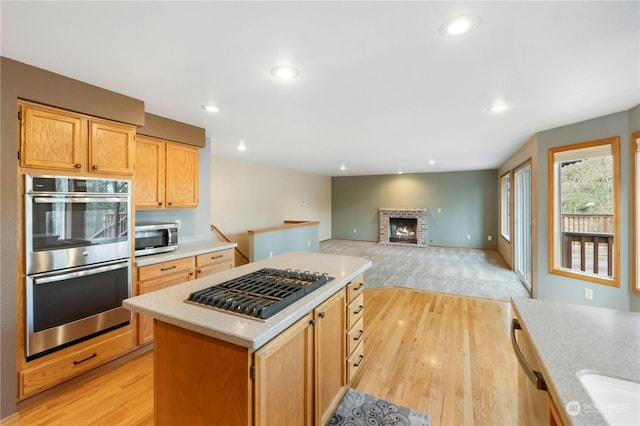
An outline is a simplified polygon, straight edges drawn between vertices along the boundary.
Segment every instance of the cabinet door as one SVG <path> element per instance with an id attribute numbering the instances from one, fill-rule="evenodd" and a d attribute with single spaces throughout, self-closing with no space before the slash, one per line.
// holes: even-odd
<path id="1" fill-rule="evenodd" d="M 100 173 L 125 174 L 133 174 L 135 157 L 135 128 L 131 126 L 92 120 L 90 120 L 89 143 L 89 172 Z"/>
<path id="2" fill-rule="evenodd" d="M 341 290 L 320 305 L 314 311 L 314 317 L 316 321 L 315 334 L 315 355 L 316 359 L 315 376 L 315 412 L 316 424 L 325 425 L 339 404 L 347 390 L 346 379 L 346 340 L 345 336 L 346 324 L 346 308 L 345 304 L 346 290 Z"/>
<path id="3" fill-rule="evenodd" d="M 312 315 L 308 314 L 284 332 L 265 345 L 254 354 L 255 376 L 255 389 L 254 410 L 256 426 L 287 425 L 313 425 L 312 412 L 312 378 L 313 364 L 312 359 L 313 329 L 311 325 Z"/>
<path id="4" fill-rule="evenodd" d="M 164 202 L 165 186 L 166 143 L 163 141 L 138 135 L 136 142 L 135 183 L 135 207 L 139 209 L 155 209 L 163 207 Z"/>
<path id="5" fill-rule="evenodd" d="M 148 281 L 138 284 L 138 294 L 145 294 L 175 285 L 183 283 L 193 279 L 193 272 L 189 271 L 186 271 L 181 273 L 172 275 L 173 276 Z M 138 345 L 142 345 L 151 342 L 153 339 L 153 319 L 141 314 L 136 314 L 138 319 Z"/>
<path id="6" fill-rule="evenodd" d="M 167 147 L 166 186 L 166 193 L 165 200 L 167 208 L 189 208 L 198 206 L 198 178 L 199 148 L 190 145 L 168 142 Z"/>
<path id="7" fill-rule="evenodd" d="M 21 129 L 21 167 L 29 167 L 76 171 L 83 167 L 83 158 L 85 154 L 82 144 L 82 118 L 75 115 L 23 105 L 21 110 L 22 114 Z"/>

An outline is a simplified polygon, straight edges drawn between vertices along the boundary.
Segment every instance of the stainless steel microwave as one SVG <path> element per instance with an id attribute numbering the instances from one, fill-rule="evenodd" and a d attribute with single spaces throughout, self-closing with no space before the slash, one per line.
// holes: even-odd
<path id="1" fill-rule="evenodd" d="M 135 255 L 138 256 L 154 254 L 166 252 L 174 250 L 178 248 L 178 225 L 174 223 L 143 223 L 135 225 Z"/>

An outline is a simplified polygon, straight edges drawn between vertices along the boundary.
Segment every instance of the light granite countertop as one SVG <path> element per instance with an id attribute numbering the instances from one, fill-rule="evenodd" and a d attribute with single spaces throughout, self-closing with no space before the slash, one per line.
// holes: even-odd
<path id="1" fill-rule="evenodd" d="M 357 257 L 301 252 L 283 254 L 244 265 L 189 282 L 124 300 L 122 305 L 128 309 L 183 328 L 251 349 L 257 349 L 287 328 L 347 284 L 370 268 L 372 264 L 368 259 Z M 326 273 L 335 278 L 265 321 L 250 318 L 183 302 L 190 293 L 266 267 Z"/>
<path id="2" fill-rule="evenodd" d="M 585 373 L 594 373 L 636 382 L 640 382 L 640 313 L 631 312 L 546 301 L 519 298 L 512 299 L 511 303 L 523 329 L 529 336 L 542 363 L 540 369 L 565 424 L 586 425 L 601 425 L 606 424 L 604 419 L 580 382 L 579 375 Z M 580 410 L 578 414 L 570 415 L 567 410 L 567 403 L 580 403 Z"/>
<path id="3" fill-rule="evenodd" d="M 208 239 L 193 240 L 179 243 L 178 249 L 168 252 L 150 255 L 138 256 L 135 259 L 136 266 L 146 266 L 166 261 L 170 261 L 186 257 L 195 256 L 205 253 L 233 248 L 238 245 L 235 243 L 227 243 L 210 238 Z"/>

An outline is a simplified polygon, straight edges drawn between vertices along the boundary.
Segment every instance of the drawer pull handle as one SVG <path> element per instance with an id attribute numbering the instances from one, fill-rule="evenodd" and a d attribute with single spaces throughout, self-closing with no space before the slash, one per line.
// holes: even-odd
<path id="1" fill-rule="evenodd" d="M 360 311 L 361 313 L 364 307 L 363 305 L 359 305 L 359 307 L 355 312 L 354 310 L 353 314 L 357 314 L 356 315 L 360 313 Z"/>
<path id="2" fill-rule="evenodd" d="M 361 282 L 358 287 L 356 287 L 355 286 L 354 291 L 360 290 L 364 285 L 364 282 Z"/>
<path id="3" fill-rule="evenodd" d="M 97 357 L 97 353 L 93 353 L 93 354 L 84 359 L 78 360 L 73 361 L 73 364 L 76 365 L 80 364 L 93 358 Z"/>
<path id="4" fill-rule="evenodd" d="M 166 268 L 162 268 L 159 270 L 164 271 L 175 269 L 178 267 L 175 265 L 174 265 Z"/>
<path id="5" fill-rule="evenodd" d="M 223 256 L 221 253 L 220 255 L 214 256 L 211 257 L 212 260 L 217 259 L 223 257 Z"/>
<path id="6" fill-rule="evenodd" d="M 359 355 L 359 360 L 355 363 L 352 365 L 355 367 L 359 367 L 364 358 L 364 355 Z"/>
<path id="7" fill-rule="evenodd" d="M 352 339 L 355 341 L 357 341 L 362 337 L 364 330 L 360 330 L 358 335 Z"/>

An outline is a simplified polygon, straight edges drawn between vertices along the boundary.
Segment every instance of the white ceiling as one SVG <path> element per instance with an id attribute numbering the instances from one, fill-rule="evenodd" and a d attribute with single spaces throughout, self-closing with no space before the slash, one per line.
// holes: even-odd
<path id="1" fill-rule="evenodd" d="M 23 2 L 1 1 L 1 55 L 143 100 L 148 112 L 206 128 L 213 154 L 329 176 L 451 171 L 497 168 L 536 132 L 629 109 L 640 103 L 640 2 L 449 2 L 346 1 L 340 2 Z M 457 39 L 443 38 L 437 30 L 445 20 L 463 13 L 477 14 L 482 22 L 476 30 Z M 279 81 L 270 76 L 270 68 L 283 63 L 297 66 L 301 76 L 291 81 Z M 513 108 L 502 114 L 489 113 L 485 108 L 497 101 L 507 101 Z M 211 102 L 221 109 L 216 115 L 203 111 L 200 105 Z M 237 151 L 239 140 L 245 140 L 247 151 Z"/>

